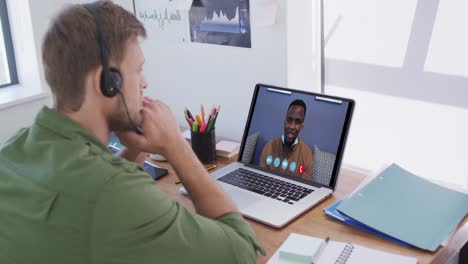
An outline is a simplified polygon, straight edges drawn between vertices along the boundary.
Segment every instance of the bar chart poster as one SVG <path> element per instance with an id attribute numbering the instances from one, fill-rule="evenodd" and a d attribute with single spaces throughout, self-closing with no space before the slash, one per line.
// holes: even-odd
<path id="1" fill-rule="evenodd" d="M 192 1 L 190 0 L 158 0 L 156 1 L 134 0 L 133 5 L 135 16 L 145 25 L 149 38 L 157 38 L 159 42 L 174 43 L 186 43 L 190 42 L 190 38 L 188 16 L 188 11 L 190 10 Z"/>
<path id="2" fill-rule="evenodd" d="M 192 4 L 189 11 L 190 37 L 192 42 L 222 45 L 246 48 L 251 48 L 250 6 L 248 0 L 193 0 Z"/>

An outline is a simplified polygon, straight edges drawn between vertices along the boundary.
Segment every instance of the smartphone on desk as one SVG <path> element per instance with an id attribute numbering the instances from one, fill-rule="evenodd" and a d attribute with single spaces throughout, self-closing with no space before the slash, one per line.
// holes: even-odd
<path id="1" fill-rule="evenodd" d="M 155 180 L 167 174 L 168 170 L 165 169 L 157 166 L 149 162 L 145 161 L 143 165 L 143 169 Z M 124 146 L 119 145 L 121 144 L 120 143 L 116 137 L 111 135 L 111 139 L 108 145 L 108 147 L 114 155 L 115 154 Z"/>

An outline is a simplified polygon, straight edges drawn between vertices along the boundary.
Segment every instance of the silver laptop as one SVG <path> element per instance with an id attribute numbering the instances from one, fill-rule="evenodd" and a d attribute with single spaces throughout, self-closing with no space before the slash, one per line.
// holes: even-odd
<path id="1" fill-rule="evenodd" d="M 237 162 L 231 164 L 213 173 L 214 177 L 235 202 L 244 216 L 277 228 L 283 227 L 294 219 L 331 195 L 336 187 L 341 162 L 354 107 L 354 100 L 259 84 L 255 88 Z"/>

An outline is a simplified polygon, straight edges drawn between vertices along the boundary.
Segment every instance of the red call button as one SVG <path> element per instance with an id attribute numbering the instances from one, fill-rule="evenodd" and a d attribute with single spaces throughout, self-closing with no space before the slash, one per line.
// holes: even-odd
<path id="1" fill-rule="evenodd" d="M 299 173 L 302 174 L 304 173 L 305 168 L 304 164 L 301 164 L 298 169 Z"/>

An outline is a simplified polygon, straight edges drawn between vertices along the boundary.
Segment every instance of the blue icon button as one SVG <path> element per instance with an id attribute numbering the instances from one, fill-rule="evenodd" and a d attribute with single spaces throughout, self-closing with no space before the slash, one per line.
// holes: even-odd
<path id="1" fill-rule="evenodd" d="M 284 159 L 282 162 L 282 169 L 285 170 L 287 169 L 289 162 L 288 164 L 288 160 Z"/>
<path id="2" fill-rule="evenodd" d="M 273 160 L 273 157 L 270 155 L 268 155 L 266 159 L 266 165 L 268 165 L 268 166 L 272 164 Z"/>
<path id="3" fill-rule="evenodd" d="M 280 163 L 281 162 L 279 157 L 276 157 L 274 161 L 274 167 L 279 167 Z"/>
<path id="4" fill-rule="evenodd" d="M 295 171 L 297 166 L 296 162 L 291 162 L 290 167 L 289 165 L 289 169 L 292 173 L 293 172 Z"/>

